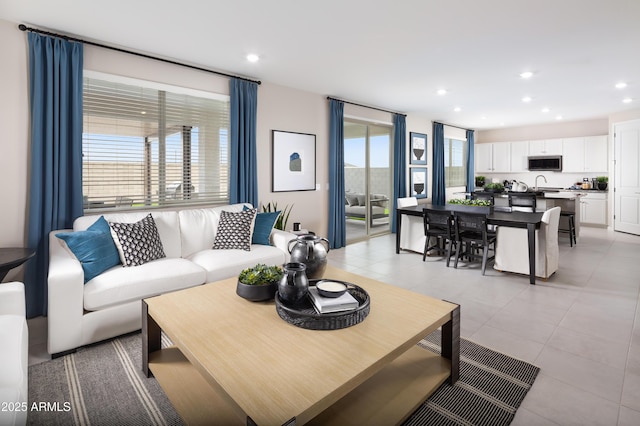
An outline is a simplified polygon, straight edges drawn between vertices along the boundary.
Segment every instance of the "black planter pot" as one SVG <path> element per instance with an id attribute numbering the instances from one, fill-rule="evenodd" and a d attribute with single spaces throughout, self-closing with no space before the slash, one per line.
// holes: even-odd
<path id="1" fill-rule="evenodd" d="M 264 301 L 273 299 L 277 290 L 277 282 L 265 285 L 248 285 L 238 281 L 237 283 L 236 294 L 239 296 L 251 301 Z"/>
<path id="2" fill-rule="evenodd" d="M 608 185 L 608 183 L 606 182 L 598 182 L 597 185 L 598 189 L 601 190 L 606 190 Z"/>

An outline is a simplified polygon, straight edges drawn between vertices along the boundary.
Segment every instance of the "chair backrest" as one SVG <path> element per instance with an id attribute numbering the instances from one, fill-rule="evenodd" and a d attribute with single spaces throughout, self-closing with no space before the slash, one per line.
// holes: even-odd
<path id="1" fill-rule="evenodd" d="M 494 193 L 488 192 L 472 192 L 471 195 L 471 199 L 474 200 L 478 199 L 481 200 L 485 200 L 490 201 L 491 205 L 495 204 L 494 203 Z"/>
<path id="2" fill-rule="evenodd" d="M 413 206 L 417 206 L 418 205 L 417 198 L 415 197 L 407 197 L 403 198 L 398 198 L 397 201 L 397 207 L 400 208 Z"/>
<path id="3" fill-rule="evenodd" d="M 470 236 L 475 239 L 482 240 L 486 243 L 487 241 L 487 219 L 485 214 L 479 213 L 472 213 L 456 212 L 454 218 L 456 239 L 460 240 L 463 235 Z"/>
<path id="4" fill-rule="evenodd" d="M 443 230 L 447 230 L 447 236 L 451 238 L 454 234 L 453 229 L 453 218 L 451 212 L 448 211 L 436 210 L 426 208 L 422 210 L 424 213 L 423 217 L 424 219 L 425 235 L 427 235 L 429 231 L 434 229 Z"/>
<path id="5" fill-rule="evenodd" d="M 509 193 L 509 205 L 513 211 L 521 211 L 536 212 L 536 194 L 532 192 L 530 193 L 525 192 L 521 193 Z"/>

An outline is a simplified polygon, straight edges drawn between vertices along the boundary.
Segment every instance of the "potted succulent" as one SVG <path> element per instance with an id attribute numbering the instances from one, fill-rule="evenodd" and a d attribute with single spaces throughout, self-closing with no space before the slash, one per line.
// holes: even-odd
<path id="1" fill-rule="evenodd" d="M 597 178 L 596 176 L 597 185 L 599 190 L 606 190 L 608 185 L 608 177 L 606 176 L 598 176 Z"/>
<path id="2" fill-rule="evenodd" d="M 250 301 L 261 301 L 273 299 L 277 290 L 278 283 L 283 276 L 283 272 L 281 268 L 277 266 L 268 266 L 264 264 L 257 264 L 255 266 L 242 270 L 238 278 L 236 294 Z"/>
<path id="3" fill-rule="evenodd" d="M 485 176 L 484 176 L 479 175 L 475 177 L 475 186 L 478 187 L 483 187 L 485 184 Z"/>
<path id="4" fill-rule="evenodd" d="M 484 186 L 484 191 L 489 192 L 500 193 L 504 191 L 504 185 L 501 183 L 489 183 Z"/>

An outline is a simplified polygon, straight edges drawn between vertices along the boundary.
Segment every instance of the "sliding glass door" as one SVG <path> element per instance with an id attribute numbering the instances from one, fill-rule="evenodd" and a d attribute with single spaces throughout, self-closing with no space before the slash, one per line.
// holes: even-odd
<path id="1" fill-rule="evenodd" d="M 345 179 L 345 194 L 346 238 L 348 243 L 358 241 L 390 231 L 390 210 L 393 204 L 392 183 L 392 127 L 374 124 L 345 120 L 344 127 L 345 138 L 344 145 Z"/>

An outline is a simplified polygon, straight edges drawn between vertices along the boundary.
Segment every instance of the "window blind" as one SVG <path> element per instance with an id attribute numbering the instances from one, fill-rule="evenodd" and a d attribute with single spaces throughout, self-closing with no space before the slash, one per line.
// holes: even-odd
<path id="1" fill-rule="evenodd" d="M 191 91 L 187 94 L 169 90 L 164 86 L 159 89 L 140 81 L 135 83 L 85 77 L 83 93 L 83 190 L 85 210 L 121 208 L 151 208 L 163 206 L 229 203 L 228 159 L 229 99 L 225 96 L 198 96 Z"/>

